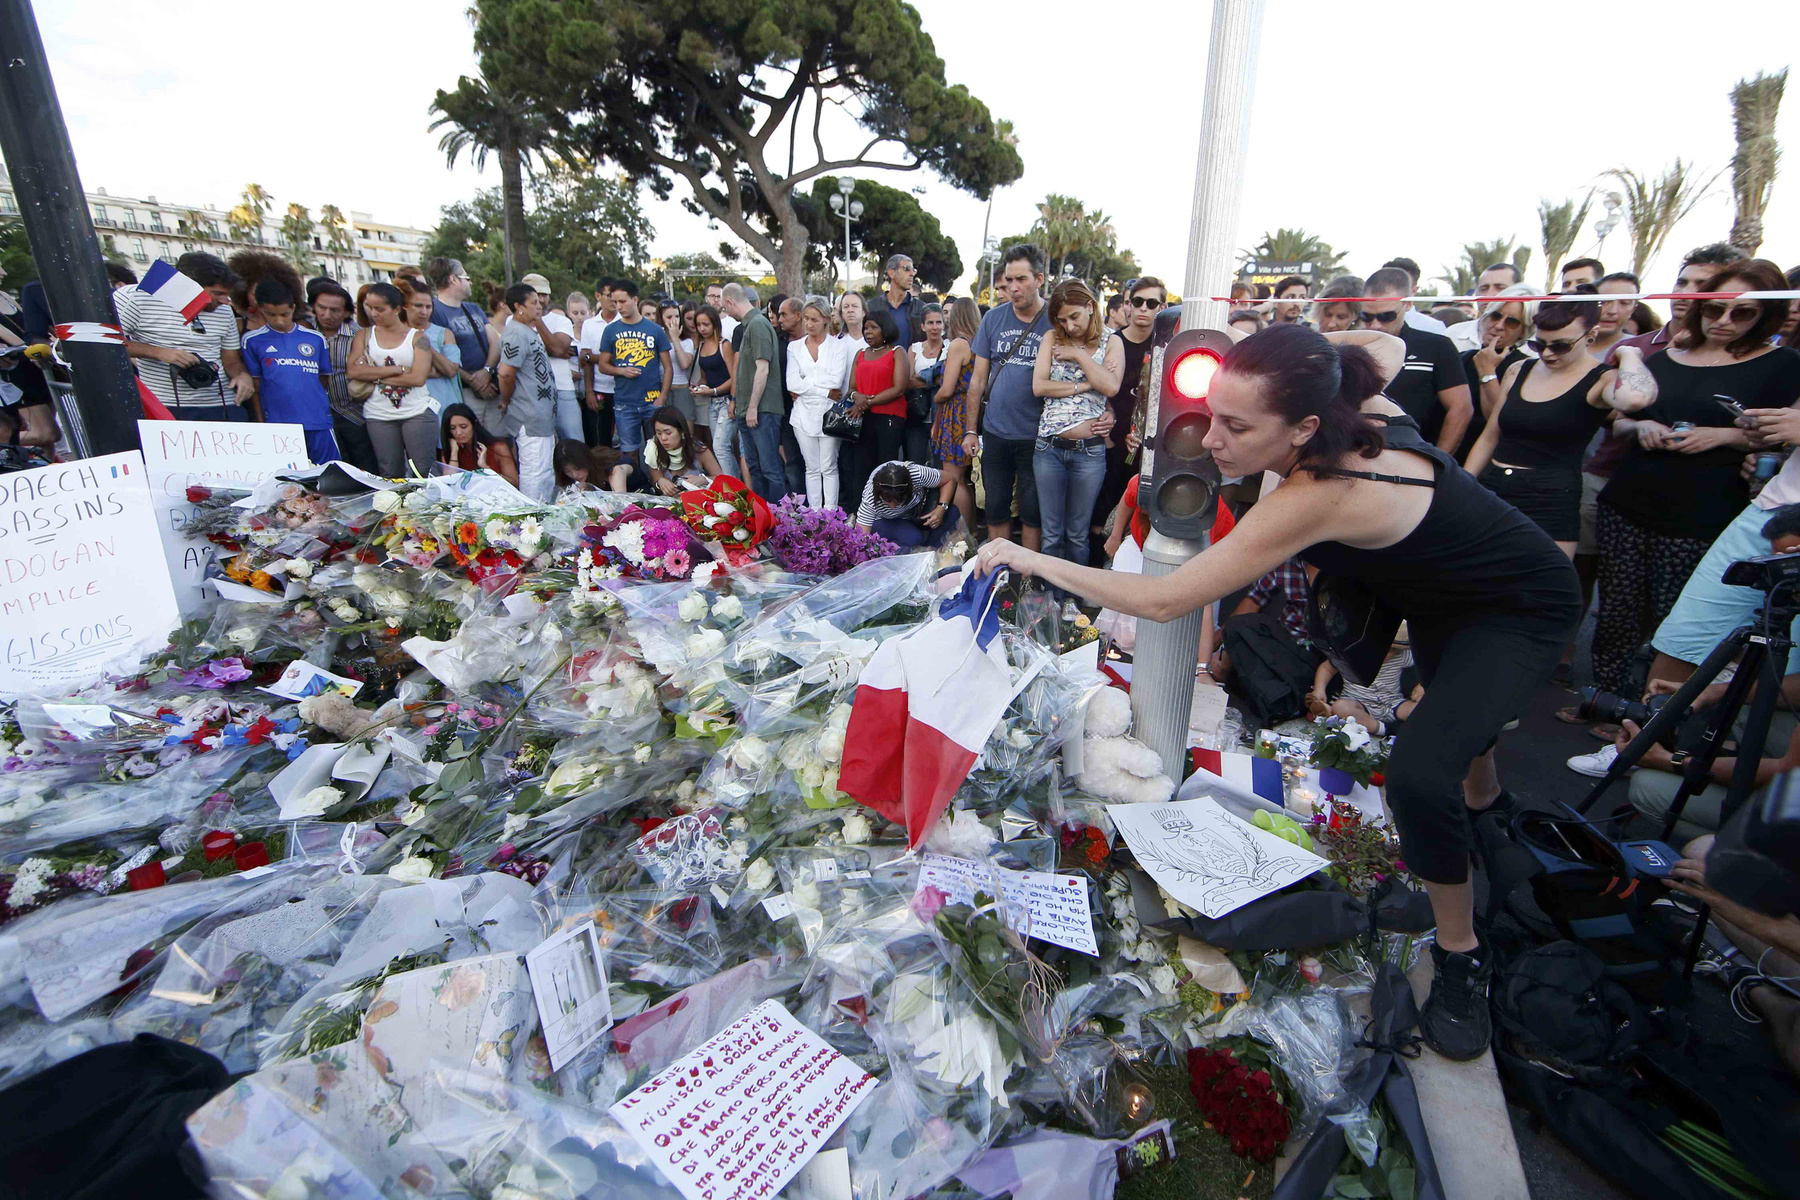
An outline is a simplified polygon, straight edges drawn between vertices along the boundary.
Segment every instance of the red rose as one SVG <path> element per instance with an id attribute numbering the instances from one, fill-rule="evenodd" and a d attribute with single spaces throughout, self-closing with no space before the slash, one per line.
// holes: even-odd
<path id="1" fill-rule="evenodd" d="M 1374 786 L 1385 786 L 1385 775 L 1380 771 L 1370 773 L 1370 783 Z"/>
<path id="2" fill-rule="evenodd" d="M 189 485 L 186 491 L 186 498 L 188 502 L 198 504 L 210 499 L 212 493 L 210 489 L 199 485 Z"/>

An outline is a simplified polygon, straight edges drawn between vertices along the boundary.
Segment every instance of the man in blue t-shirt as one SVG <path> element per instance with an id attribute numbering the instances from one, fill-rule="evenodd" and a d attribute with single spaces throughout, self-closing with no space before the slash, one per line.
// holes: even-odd
<path id="1" fill-rule="evenodd" d="M 600 342 L 598 370 L 616 378 L 613 405 L 620 452 L 635 460 L 648 436 L 654 410 L 664 402 L 664 380 L 670 377 L 671 340 L 661 324 L 644 316 L 639 309 L 637 285 L 628 281 L 614 283 L 614 294 L 618 302 L 618 319 L 607 327 Z"/>
<path id="2" fill-rule="evenodd" d="M 333 433 L 332 415 L 323 379 L 333 369 L 326 339 L 315 330 L 295 325 L 297 299 L 285 282 L 267 277 L 256 285 L 252 297 L 266 326 L 243 335 L 242 355 L 247 372 L 257 380 L 264 421 L 275 423 L 294 423 L 303 427 L 309 459 L 316 465 L 332 462 L 340 457 Z"/>
<path id="3" fill-rule="evenodd" d="M 1033 372 L 1039 347 L 1049 323 L 1042 293 L 1046 266 L 1042 251 L 1031 243 L 1020 243 L 1005 251 L 1001 281 L 1012 303 L 994 308 L 984 317 L 972 345 L 974 363 L 968 392 L 971 402 L 964 452 L 972 456 L 979 446 L 986 489 L 986 519 L 989 538 L 1009 539 L 1015 492 L 1022 526 L 1022 544 L 1033 551 L 1041 547 L 1040 513 L 1033 464 L 1042 400 L 1033 393 Z"/>
<path id="4" fill-rule="evenodd" d="M 486 313 L 479 306 L 468 301 L 473 282 L 460 260 L 435 256 L 425 263 L 425 273 L 435 292 L 431 325 L 447 328 L 458 347 L 461 361 L 457 372 L 463 388 L 463 398 L 489 430 L 498 430 L 503 419 L 496 373 L 500 349 L 498 342 L 488 337 Z"/>

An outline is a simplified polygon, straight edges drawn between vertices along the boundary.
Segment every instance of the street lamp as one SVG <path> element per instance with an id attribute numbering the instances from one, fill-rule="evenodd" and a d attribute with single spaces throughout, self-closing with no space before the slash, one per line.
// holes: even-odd
<path id="1" fill-rule="evenodd" d="M 837 192 L 829 197 L 831 207 L 845 218 L 845 265 L 844 288 L 847 294 L 849 288 L 851 265 L 851 224 L 864 213 L 863 201 L 849 198 L 855 187 L 855 181 L 848 177 L 839 177 L 837 184 Z"/>
<path id="2" fill-rule="evenodd" d="M 998 253 L 999 239 L 988 235 L 984 240 L 983 256 L 981 261 L 987 266 L 989 275 L 988 290 L 992 292 L 994 285 L 994 271 L 998 261 Z"/>
<path id="3" fill-rule="evenodd" d="M 1595 224 L 1595 231 L 1598 235 L 1597 255 L 1603 253 L 1605 239 L 1619 223 L 1619 211 L 1622 206 L 1623 198 L 1618 192 L 1609 192 L 1604 195 L 1603 200 L 1606 211 L 1606 216 Z"/>

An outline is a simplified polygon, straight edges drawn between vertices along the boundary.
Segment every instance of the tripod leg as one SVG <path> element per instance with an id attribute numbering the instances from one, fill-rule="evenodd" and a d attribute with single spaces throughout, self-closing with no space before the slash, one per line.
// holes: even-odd
<path id="1" fill-rule="evenodd" d="M 1619 753 L 1612 766 L 1574 811 L 1584 816 L 1615 782 L 1624 778 L 1647 750 L 1683 720 L 1700 694 L 1749 644 L 1755 631 L 1755 626 L 1745 624 L 1718 644 L 1704 661 L 1626 748 Z"/>
<path id="2" fill-rule="evenodd" d="M 1701 746 L 1684 769 L 1684 779 L 1666 814 L 1661 837 L 1664 842 L 1670 837 L 1692 795 L 1710 782 L 1712 769 L 1751 689 L 1763 675 L 1768 660 L 1766 643 L 1760 637 L 1751 635 L 1736 673 L 1728 685 L 1715 717 L 1706 730 Z M 1753 779 L 1769 720 L 1765 713 L 1760 734 L 1750 754 L 1750 772 Z M 1752 704 L 1750 720 L 1754 722 L 1757 705 L 1768 699 L 1772 706 L 1772 694 L 1765 681 Z M 1741 773 L 1744 768 L 1748 737 L 1740 740 L 1735 770 Z"/>

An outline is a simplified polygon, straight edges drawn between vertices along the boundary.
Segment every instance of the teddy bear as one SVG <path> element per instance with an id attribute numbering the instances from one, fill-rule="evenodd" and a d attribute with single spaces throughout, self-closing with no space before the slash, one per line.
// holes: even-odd
<path id="1" fill-rule="evenodd" d="M 1172 779 L 1164 773 L 1160 756 L 1147 745 L 1128 735 L 1131 722 L 1130 698 L 1124 691 L 1109 686 L 1101 689 L 1088 701 L 1082 767 L 1075 781 L 1084 792 L 1107 800 L 1123 803 L 1146 803 L 1168 801 L 1176 788 Z"/>

